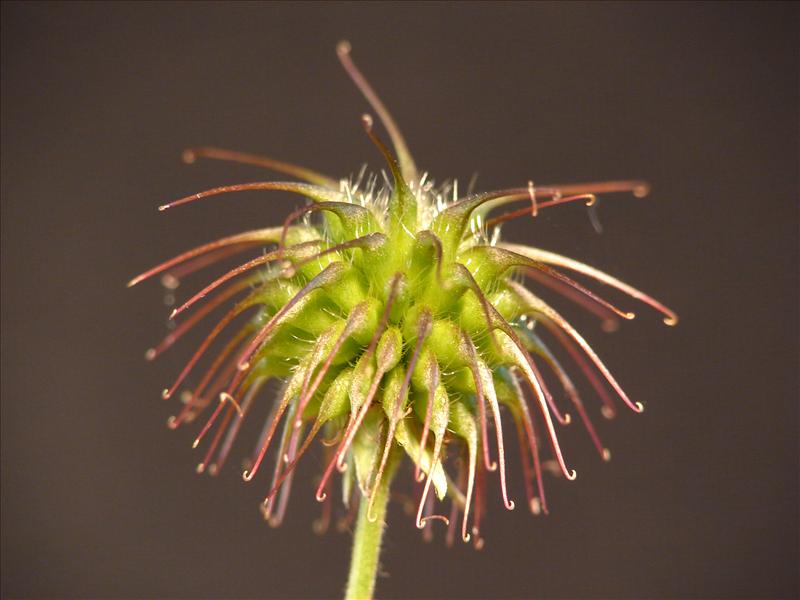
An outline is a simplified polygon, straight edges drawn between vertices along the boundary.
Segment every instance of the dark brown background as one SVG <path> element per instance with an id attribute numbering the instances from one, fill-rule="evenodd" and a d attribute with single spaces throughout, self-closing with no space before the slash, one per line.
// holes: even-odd
<path id="1" fill-rule="evenodd" d="M 421 542 L 410 518 L 393 508 L 378 595 L 384 598 L 497 598 L 792 597 L 797 594 L 798 477 L 797 432 L 797 256 L 798 12 L 789 5 L 475 4 L 398 5 L 2 4 L 2 591 L 6 597 L 329 597 L 341 594 L 348 560 L 348 536 L 314 537 L 309 528 L 318 511 L 309 482 L 320 460 L 311 455 L 295 488 L 288 520 L 278 531 L 264 526 L 256 509 L 266 482 L 243 485 L 235 468 L 215 480 L 195 476 L 190 431 L 168 432 L 163 422 L 175 407 L 157 398 L 188 354 L 186 345 L 153 366 L 142 361 L 142 351 L 162 335 L 167 312 L 156 284 L 125 290 L 130 275 L 191 245 L 255 225 L 276 225 L 297 199 L 265 194 L 223 198 L 159 215 L 157 204 L 214 185 L 270 177 L 253 168 L 207 162 L 188 168 L 178 162 L 182 147 L 202 143 L 276 155 L 340 176 L 380 162 L 357 121 L 366 106 L 338 67 L 333 48 L 340 37 L 352 40 L 356 58 L 395 112 L 420 163 L 439 179 L 479 172 L 481 189 L 524 183 L 646 176 L 655 190 L 648 200 L 609 196 L 599 209 L 606 233 L 596 235 L 581 207 L 562 208 L 505 229 L 508 238 L 559 250 L 603 267 L 665 300 L 683 316 L 679 328 L 666 328 L 646 308 L 617 334 L 605 335 L 588 319 L 575 318 L 630 392 L 648 410 L 600 425 L 615 460 L 601 465 L 578 428 L 563 433 L 569 459 L 580 472 L 576 483 L 548 480 L 552 514 L 545 519 L 491 505 L 484 551 Z M 518 467 L 512 467 L 514 498 L 523 499 Z"/>

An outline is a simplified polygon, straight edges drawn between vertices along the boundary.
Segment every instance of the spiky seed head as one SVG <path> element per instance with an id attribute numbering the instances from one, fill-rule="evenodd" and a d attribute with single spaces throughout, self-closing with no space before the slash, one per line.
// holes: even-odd
<path id="1" fill-rule="evenodd" d="M 506 414 L 510 416 L 519 440 L 526 504 L 535 515 L 548 510 L 541 477 L 546 470 L 575 479 L 562 454 L 555 427 L 568 425 L 573 417 L 559 406 L 566 401 L 578 415 L 602 459 L 609 459 L 572 380 L 548 345 L 554 342 L 572 358 L 599 396 L 603 415 L 610 418 L 617 412 L 610 388 L 632 411 L 641 412 L 642 404 L 632 402 L 585 339 L 554 309 L 521 282 L 526 281 L 553 288 L 599 317 L 607 329 L 634 317 L 569 277 L 567 271 L 609 286 L 659 310 L 669 326 L 678 322 L 675 313 L 642 292 L 593 267 L 544 250 L 499 241 L 501 223 L 568 202 L 595 203 L 597 194 L 619 192 L 647 195 L 648 185 L 640 181 L 535 186 L 532 181 L 518 187 L 458 197 L 456 183 L 436 187 L 418 169 L 393 118 L 351 59 L 349 43 L 336 48 L 340 60 L 389 133 L 394 153 L 376 135 L 371 115 L 362 116 L 363 128 L 386 162 L 389 178 L 367 175 L 341 180 L 274 159 L 207 147 L 188 149 L 184 161 L 211 158 L 263 166 L 301 180 L 230 185 L 201 192 L 160 207 L 160 211 L 208 197 L 244 190 L 285 190 L 305 197 L 308 203 L 288 215 L 282 226 L 245 232 L 197 247 L 134 278 L 129 286 L 159 273 L 169 290 L 176 290 L 182 277 L 225 258 L 249 252 L 256 256 L 213 281 L 172 312 L 171 319 L 193 310 L 160 344 L 146 352 L 149 361 L 158 356 L 213 310 L 229 307 L 163 397 L 175 395 L 212 346 L 219 348 L 192 389 L 181 394 L 183 408 L 167 422 L 172 429 L 210 413 L 193 446 L 207 445 L 197 472 L 216 474 L 226 460 L 245 418 L 262 413 L 263 428 L 242 475 L 249 482 L 261 471 L 269 450 L 274 456 L 273 474 L 260 510 L 273 526 L 282 521 L 295 466 L 314 440 L 320 438 L 326 464 L 316 490 L 317 500 L 330 502 L 334 475 L 340 475 L 343 504 L 372 503 L 388 465 L 405 455 L 413 466 L 413 479 L 420 484 L 415 523 L 421 530 L 431 519 L 448 523 L 451 542 L 458 527 L 462 538 L 481 548 L 480 521 L 486 510 L 487 479 L 496 471 L 504 507 L 514 509 L 506 481 Z M 260 411 L 259 391 L 273 378 L 284 383 L 271 408 Z M 543 373 L 549 371 L 564 391 L 553 397 Z M 527 207 L 490 217 L 492 211 L 521 200 Z M 448 517 L 438 513 L 435 498 L 452 504 Z M 315 529 L 324 531 L 331 513 L 328 505 Z M 539 454 L 549 445 L 552 460 Z"/>

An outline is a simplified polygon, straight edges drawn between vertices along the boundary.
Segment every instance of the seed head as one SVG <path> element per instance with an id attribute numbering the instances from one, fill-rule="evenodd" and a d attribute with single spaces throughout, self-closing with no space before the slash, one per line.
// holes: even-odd
<path id="1" fill-rule="evenodd" d="M 275 466 L 260 509 L 273 526 L 283 519 L 296 464 L 319 435 L 326 465 L 316 488 L 316 499 L 327 503 L 317 529 L 327 528 L 334 475 L 340 476 L 343 502 L 351 510 L 360 501 L 371 507 L 384 475 L 405 454 L 413 465 L 417 528 L 437 519 L 448 525 L 450 542 L 459 528 L 462 539 L 481 547 L 480 522 L 486 510 L 487 481 L 497 472 L 501 500 L 509 511 L 515 507 L 507 486 L 506 458 L 507 414 L 514 424 L 519 442 L 527 505 L 534 514 L 548 511 L 542 480 L 544 470 L 575 479 L 562 453 L 555 428 L 573 421 L 548 388 L 542 371 L 551 371 L 603 460 L 610 459 L 571 378 L 548 345 L 555 343 L 577 364 L 601 401 L 601 413 L 609 419 L 616 414 L 614 395 L 633 412 L 642 412 L 642 404 L 631 401 L 593 349 L 570 323 L 524 284 L 528 282 L 553 289 L 600 318 L 606 330 L 635 317 L 571 278 L 573 273 L 615 289 L 660 311 L 667 325 L 677 324 L 676 314 L 646 294 L 593 267 L 545 250 L 500 241 L 501 223 L 575 201 L 593 205 L 599 193 L 626 192 L 645 197 L 649 186 L 640 181 L 535 186 L 532 181 L 518 187 L 459 196 L 456 183 L 435 187 L 426 173 L 420 175 L 396 123 L 350 57 L 350 46 L 345 41 L 336 48 L 341 62 L 388 132 L 393 151 L 375 133 L 371 115 L 362 116 L 363 128 L 387 164 L 389 176 L 365 175 L 338 180 L 305 168 L 264 157 L 207 147 L 187 149 L 183 157 L 188 164 L 204 157 L 262 166 L 298 180 L 235 184 L 203 191 L 159 207 L 162 211 L 205 198 L 246 190 L 290 191 L 306 198 L 308 203 L 289 213 L 281 226 L 247 231 L 194 248 L 132 279 L 129 286 L 159 274 L 168 290 L 175 290 L 184 276 L 226 258 L 251 252 L 255 256 L 213 281 L 172 311 L 171 318 L 185 317 L 145 358 L 156 358 L 214 310 L 230 306 L 162 397 L 172 398 L 214 346 L 220 346 L 193 387 L 181 393 L 182 409 L 167 421 L 172 429 L 210 412 L 193 445 L 206 447 L 197 471 L 215 475 L 224 464 L 246 417 L 258 411 L 259 393 L 272 378 L 283 382 L 243 473 L 245 482 L 256 478 L 271 450 Z M 449 517 L 438 513 L 435 501 L 450 501 Z M 497 214 L 498 209 L 520 201 L 524 208 Z M 552 460 L 540 455 L 549 444 Z"/>

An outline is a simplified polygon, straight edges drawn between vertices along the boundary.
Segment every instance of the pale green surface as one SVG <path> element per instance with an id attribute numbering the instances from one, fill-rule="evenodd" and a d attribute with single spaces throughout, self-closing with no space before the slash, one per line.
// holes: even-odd
<path id="1" fill-rule="evenodd" d="M 345 596 L 346 600 L 367 600 L 373 597 L 382 537 L 385 526 L 385 518 L 389 495 L 389 489 L 396 469 L 397 461 L 395 457 L 390 459 L 380 485 L 375 494 L 371 512 L 375 521 L 370 521 L 368 514 L 370 501 L 365 497 L 361 498 L 356 524 L 348 583 Z"/>

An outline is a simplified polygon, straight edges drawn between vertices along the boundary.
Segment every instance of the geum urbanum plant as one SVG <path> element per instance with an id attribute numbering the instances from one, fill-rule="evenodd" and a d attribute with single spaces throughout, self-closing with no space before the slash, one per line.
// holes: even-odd
<path id="1" fill-rule="evenodd" d="M 639 181 L 518 187 L 458 197 L 455 183 L 436 188 L 418 169 L 393 118 L 350 58 L 349 44 L 342 42 L 337 51 L 343 66 L 379 117 L 393 143 L 394 154 L 377 138 L 370 115 L 362 116 L 365 131 L 385 159 L 391 178 L 362 175 L 337 181 L 312 170 L 266 158 L 206 147 L 186 151 L 186 162 L 205 157 L 264 166 L 301 180 L 237 184 L 204 191 L 160 207 L 161 211 L 212 196 L 247 190 L 277 190 L 297 193 L 311 201 L 288 215 L 282 226 L 244 232 L 194 248 L 132 279 L 129 286 L 158 274 L 173 289 L 182 276 L 236 254 L 256 250 L 258 255 L 216 279 L 173 311 L 171 318 L 196 310 L 146 356 L 153 360 L 217 307 L 233 303 L 162 397 L 173 397 L 209 349 L 241 317 L 248 315 L 218 352 L 193 390 L 182 393 L 183 408 L 167 422 L 172 429 L 212 410 L 193 446 L 211 437 L 198 471 L 214 474 L 223 466 L 245 418 L 254 410 L 258 393 L 271 378 L 284 382 L 242 476 L 246 482 L 255 479 L 272 444 L 276 445 L 272 478 L 260 510 L 273 526 L 283 519 L 296 464 L 321 432 L 326 465 L 316 488 L 316 499 L 325 503 L 323 529 L 330 518 L 333 473 L 341 475 L 341 498 L 356 526 L 347 597 L 363 598 L 372 596 L 389 489 L 404 456 L 410 458 L 419 495 L 415 526 L 422 529 L 433 519 L 447 524 L 449 544 L 460 527 L 460 537 L 481 547 L 480 523 L 486 511 L 487 474 L 498 471 L 501 500 L 508 510 L 515 508 L 507 487 L 505 410 L 517 427 L 527 504 L 533 513 L 548 512 L 541 474 L 548 465 L 571 481 L 576 476 L 561 454 L 555 424 L 568 425 L 571 416 L 559 407 L 542 374 L 551 370 L 603 459 L 609 459 L 570 376 L 547 345 L 554 340 L 574 360 L 602 401 L 602 414 L 611 419 L 616 410 L 609 388 L 633 411 L 642 412 L 642 404 L 632 402 L 589 344 L 557 311 L 524 285 L 526 280 L 552 288 L 612 325 L 635 315 L 612 304 L 563 273 L 574 272 L 622 292 L 660 311 L 669 326 L 677 322 L 676 314 L 646 294 L 591 266 L 541 249 L 499 241 L 501 223 L 576 200 L 594 204 L 597 193 L 626 192 L 646 196 L 649 186 Z M 518 200 L 526 206 L 494 217 L 490 212 Z M 434 497 L 450 501 L 449 517 L 436 512 Z M 545 461 L 539 452 L 548 443 L 555 461 Z"/>

